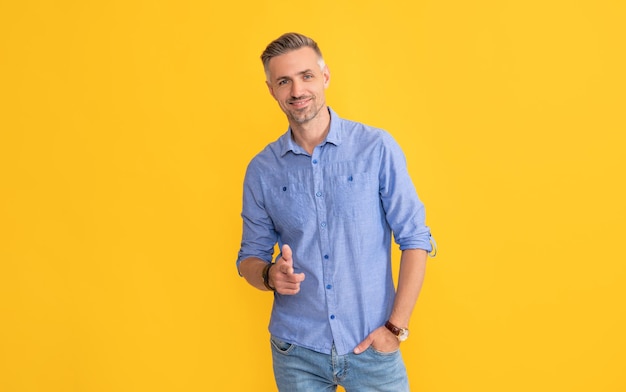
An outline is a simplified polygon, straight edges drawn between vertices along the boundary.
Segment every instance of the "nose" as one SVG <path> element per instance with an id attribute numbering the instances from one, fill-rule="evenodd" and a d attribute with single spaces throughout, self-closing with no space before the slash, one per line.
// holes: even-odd
<path id="1" fill-rule="evenodd" d="M 303 94 L 304 96 L 304 86 L 303 82 L 296 79 L 292 81 L 291 88 L 291 95 L 293 98 L 297 98 L 302 96 Z"/>

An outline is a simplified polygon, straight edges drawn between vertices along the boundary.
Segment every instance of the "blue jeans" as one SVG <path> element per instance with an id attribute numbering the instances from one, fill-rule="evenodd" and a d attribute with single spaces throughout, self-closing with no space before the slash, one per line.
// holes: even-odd
<path id="1" fill-rule="evenodd" d="M 391 353 L 381 353 L 370 347 L 364 352 L 360 354 L 337 355 L 334 345 L 330 354 L 324 354 L 281 341 L 275 337 L 271 337 L 271 342 L 274 374 L 278 390 L 286 392 L 307 392 L 336 391 L 337 385 L 341 385 L 347 392 L 409 392 L 409 387 L 406 369 L 399 350 Z"/>

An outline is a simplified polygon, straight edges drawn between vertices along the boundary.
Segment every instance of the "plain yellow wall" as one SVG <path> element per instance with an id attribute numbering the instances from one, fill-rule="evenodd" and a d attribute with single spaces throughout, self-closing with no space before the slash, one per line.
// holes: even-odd
<path id="1" fill-rule="evenodd" d="M 387 129 L 402 145 L 441 253 L 429 263 L 427 280 L 411 323 L 412 337 L 402 346 L 414 391 L 626 391 L 625 199 L 626 100 L 624 2 L 615 0 L 547 1 L 322 1 L 305 3 L 286 1 L 0 1 L 0 391 L 274 391 L 267 330 L 271 296 L 252 289 L 237 275 L 234 264 L 239 245 L 242 177 L 249 158 L 286 130 L 286 120 L 266 90 L 259 55 L 267 43 L 287 30 L 308 33 L 320 43 L 332 73 L 328 102 L 341 116 Z"/>

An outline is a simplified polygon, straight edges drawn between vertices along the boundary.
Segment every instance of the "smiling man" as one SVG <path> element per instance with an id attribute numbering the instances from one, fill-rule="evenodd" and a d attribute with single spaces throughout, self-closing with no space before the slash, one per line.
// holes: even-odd
<path id="1" fill-rule="evenodd" d="M 425 224 L 425 213 L 408 173 L 403 152 L 391 136 L 383 130 L 341 118 L 326 104 L 325 91 L 330 81 L 330 72 L 317 45 L 311 38 L 295 33 L 287 33 L 270 43 L 261 56 L 269 91 L 287 117 L 289 127 L 286 133 L 255 156 L 249 164 L 245 175 L 242 213 L 243 231 L 237 266 L 240 274 L 257 289 L 273 292 L 274 302 L 269 326 L 275 380 L 279 390 L 291 392 L 333 390 L 340 384 L 347 391 L 409 391 L 406 369 L 400 353 L 400 343 L 408 337 L 408 324 L 424 280 L 427 255 L 432 249 L 430 231 Z M 393 238 L 402 251 L 397 289 L 392 276 L 391 243 Z M 277 243 L 282 251 L 273 262 L 273 249 Z"/>
<path id="2" fill-rule="evenodd" d="M 292 130 L 295 142 L 311 153 L 314 147 L 322 141 L 328 131 L 330 120 L 330 115 L 327 109 L 325 98 L 325 89 L 329 86 L 330 74 L 317 47 L 305 46 L 268 59 L 266 66 L 266 82 L 270 92 L 286 115 Z"/>

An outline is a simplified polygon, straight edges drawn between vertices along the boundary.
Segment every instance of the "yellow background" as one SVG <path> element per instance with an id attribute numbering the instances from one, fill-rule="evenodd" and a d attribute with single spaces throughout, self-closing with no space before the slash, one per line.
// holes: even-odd
<path id="1" fill-rule="evenodd" d="M 299 2 L 283 1 L 0 1 L 0 391 L 274 391 L 267 331 L 271 295 L 253 290 L 237 275 L 234 264 L 239 246 L 242 179 L 249 158 L 286 130 L 285 118 L 266 90 L 259 55 L 267 43 L 285 31 L 300 31 L 317 39 L 333 74 L 327 101 L 341 116 L 388 129 L 402 145 L 441 253 L 429 263 L 427 280 L 411 323 L 412 337 L 402 346 L 414 391 L 626 391 L 626 284 L 624 152 L 626 146 L 625 5 L 619 0 L 337 1 Z"/>

